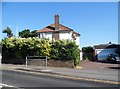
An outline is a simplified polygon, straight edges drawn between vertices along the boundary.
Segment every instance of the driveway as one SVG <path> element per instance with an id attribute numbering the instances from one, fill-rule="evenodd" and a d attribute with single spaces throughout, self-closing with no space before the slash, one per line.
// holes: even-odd
<path id="1" fill-rule="evenodd" d="M 84 60 L 80 62 L 80 66 L 84 68 L 85 69 L 116 69 L 116 70 L 120 69 L 120 68 L 119 64 L 107 63 L 96 62 L 92 62 L 87 60 Z"/>

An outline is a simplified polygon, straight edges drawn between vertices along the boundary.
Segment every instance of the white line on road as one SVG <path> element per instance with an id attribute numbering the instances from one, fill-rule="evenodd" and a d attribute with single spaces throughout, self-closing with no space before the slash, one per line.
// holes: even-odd
<path id="1" fill-rule="evenodd" d="M 15 87 L 10 85 L 0 83 L 0 88 L 5 87 Z"/>

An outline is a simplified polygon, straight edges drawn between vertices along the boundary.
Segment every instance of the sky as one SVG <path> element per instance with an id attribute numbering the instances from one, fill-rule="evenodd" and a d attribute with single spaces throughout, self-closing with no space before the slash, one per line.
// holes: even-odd
<path id="1" fill-rule="evenodd" d="M 18 32 L 24 30 L 24 29 L 37 30 L 41 29 L 53 23 L 54 23 L 54 15 L 57 14 L 60 16 L 60 23 L 70 28 L 75 29 L 73 30 L 81 34 L 80 39 L 80 47 L 83 48 L 81 47 L 91 46 L 99 44 L 105 44 L 110 42 L 114 43 L 118 43 L 118 3 L 116 2 L 2 2 L 2 30 L 6 28 L 8 26 L 11 28 L 15 36 Z M 6 34 L 2 34 L 2 38 L 6 37 Z"/>

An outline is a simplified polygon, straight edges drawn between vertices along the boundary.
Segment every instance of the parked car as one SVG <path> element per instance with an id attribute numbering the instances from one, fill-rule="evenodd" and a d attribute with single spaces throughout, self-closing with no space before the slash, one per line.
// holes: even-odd
<path id="1" fill-rule="evenodd" d="M 120 58 L 118 54 L 114 53 L 115 54 L 109 54 L 107 58 L 107 61 L 110 62 L 114 62 L 115 63 L 120 62 Z"/>

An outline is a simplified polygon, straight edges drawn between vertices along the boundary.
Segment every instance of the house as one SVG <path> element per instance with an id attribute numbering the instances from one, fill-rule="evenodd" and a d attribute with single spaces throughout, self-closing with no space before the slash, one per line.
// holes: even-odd
<path id="1" fill-rule="evenodd" d="M 75 41 L 77 45 L 80 45 L 80 34 L 76 32 L 72 29 L 68 27 L 61 24 L 59 24 L 59 15 L 55 15 L 54 18 L 55 18 L 55 22 L 54 23 L 50 25 L 45 27 L 45 28 L 38 30 L 37 31 L 39 39 L 40 38 L 44 38 L 42 37 L 47 38 L 49 38 L 51 40 L 55 39 L 56 40 L 68 39 L 72 41 Z"/>
<path id="2" fill-rule="evenodd" d="M 120 48 L 120 45 L 119 44 L 115 44 L 109 43 L 110 44 L 106 44 L 94 45 L 95 55 L 95 60 L 98 61 L 106 61 L 106 57 L 107 58 L 109 54 L 115 53 L 118 48 Z"/>

